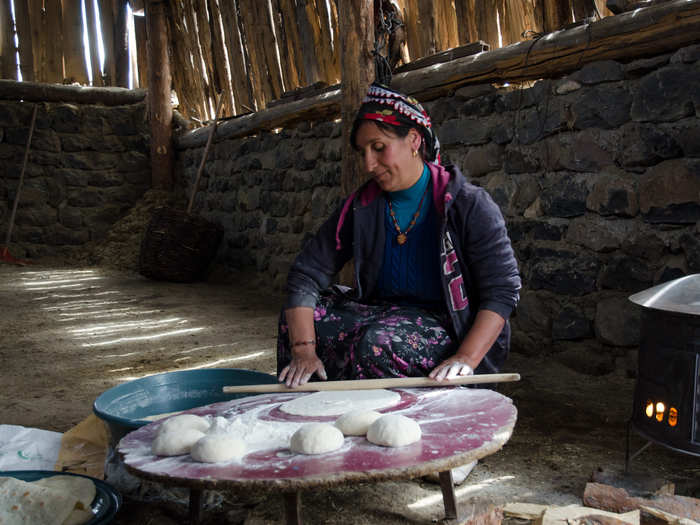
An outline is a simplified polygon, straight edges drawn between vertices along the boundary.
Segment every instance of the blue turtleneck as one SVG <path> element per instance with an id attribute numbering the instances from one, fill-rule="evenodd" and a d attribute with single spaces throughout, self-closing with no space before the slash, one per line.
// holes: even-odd
<path id="1" fill-rule="evenodd" d="M 383 261 L 377 284 L 377 297 L 405 304 L 426 304 L 439 303 L 442 297 L 439 273 L 439 252 L 438 217 L 432 201 L 432 186 L 428 166 L 424 165 L 423 173 L 417 182 L 408 189 L 386 193 L 386 199 L 390 200 L 401 231 L 405 232 L 423 197 L 419 216 L 414 226 L 407 234 L 407 240 L 402 246 L 396 242 L 397 233 L 387 203 L 385 217 L 386 238 Z"/>

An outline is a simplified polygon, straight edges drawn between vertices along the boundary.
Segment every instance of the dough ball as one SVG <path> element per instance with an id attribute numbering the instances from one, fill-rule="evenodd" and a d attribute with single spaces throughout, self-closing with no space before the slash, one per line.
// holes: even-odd
<path id="1" fill-rule="evenodd" d="M 182 414 L 169 418 L 163 422 L 158 429 L 158 434 L 172 432 L 177 432 L 188 429 L 194 429 L 203 432 L 207 431 L 210 425 L 209 420 L 203 417 L 192 414 Z"/>
<path id="2" fill-rule="evenodd" d="M 293 452 L 305 454 L 321 454 L 333 451 L 338 449 L 343 445 L 344 439 L 343 433 L 339 429 L 333 425 L 328 423 L 310 423 L 301 427 L 292 435 L 290 443 L 290 448 Z"/>
<path id="3" fill-rule="evenodd" d="M 205 435 L 192 446 L 190 453 L 193 459 L 200 462 L 211 463 L 223 462 L 231 460 L 235 458 L 240 458 L 245 452 L 246 447 L 244 441 L 227 434 L 219 433 Z"/>
<path id="4" fill-rule="evenodd" d="M 421 430 L 419 424 L 413 420 L 405 416 L 394 414 L 383 415 L 372 423 L 369 427 L 367 433 L 367 439 L 374 444 L 391 447 L 399 447 L 411 444 L 421 439 Z"/>
<path id="5" fill-rule="evenodd" d="M 192 446 L 205 435 L 202 431 L 192 428 L 187 428 L 183 430 L 167 432 L 159 432 L 153 440 L 151 450 L 153 454 L 161 456 L 172 456 L 185 454 L 189 453 Z"/>
<path id="6" fill-rule="evenodd" d="M 377 411 L 369 410 L 354 410 L 341 415 L 335 422 L 335 426 L 338 427 L 345 436 L 364 436 L 367 432 L 370 425 L 377 419 L 383 415 Z"/>

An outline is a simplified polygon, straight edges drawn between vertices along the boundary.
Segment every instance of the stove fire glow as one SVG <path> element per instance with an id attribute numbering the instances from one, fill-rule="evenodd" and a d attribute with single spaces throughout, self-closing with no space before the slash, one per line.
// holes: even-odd
<path id="1" fill-rule="evenodd" d="M 649 399 L 646 404 L 645 413 L 647 417 L 651 419 L 654 418 L 659 422 L 663 422 L 666 411 L 666 406 L 664 402 L 659 401 L 655 402 Z M 677 425 L 678 419 L 678 410 L 674 407 L 669 407 L 667 420 L 668 426 L 674 427 Z"/>

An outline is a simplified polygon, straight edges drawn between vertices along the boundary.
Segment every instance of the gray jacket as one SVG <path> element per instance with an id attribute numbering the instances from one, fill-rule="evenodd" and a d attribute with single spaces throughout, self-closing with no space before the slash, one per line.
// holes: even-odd
<path id="1" fill-rule="evenodd" d="M 433 203 L 441 220 L 441 278 L 445 303 L 452 320 L 452 337 L 460 343 L 471 327 L 478 310 L 485 309 L 496 312 L 507 321 L 504 329 L 477 369 L 477 373 L 496 373 L 508 354 L 510 343 L 510 328 L 507 320 L 518 302 L 521 283 L 514 254 L 500 210 L 485 190 L 468 183 L 456 167 L 428 163 L 433 187 Z M 361 301 L 372 297 L 383 259 L 385 236 L 384 218 L 386 202 L 383 191 L 371 180 L 347 198 L 307 243 L 293 264 L 288 275 L 286 308 L 301 306 L 315 307 L 321 291 L 329 287 L 334 277 L 348 260 L 354 258 L 355 282 L 352 298 Z"/>

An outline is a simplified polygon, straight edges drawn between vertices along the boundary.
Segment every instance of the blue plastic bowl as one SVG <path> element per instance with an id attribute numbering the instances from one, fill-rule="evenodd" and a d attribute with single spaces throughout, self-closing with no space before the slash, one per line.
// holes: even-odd
<path id="1" fill-rule="evenodd" d="M 110 444 L 114 447 L 124 435 L 153 421 L 141 419 L 153 415 L 180 411 L 246 396 L 251 394 L 225 394 L 222 390 L 224 386 L 277 383 L 276 376 L 260 372 L 240 369 L 203 369 L 163 373 L 134 380 L 116 386 L 102 393 L 95 401 L 93 407 L 94 413 L 107 423 L 111 435 Z"/>

